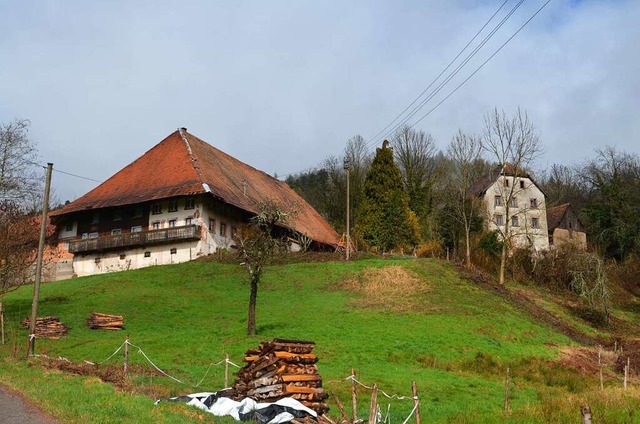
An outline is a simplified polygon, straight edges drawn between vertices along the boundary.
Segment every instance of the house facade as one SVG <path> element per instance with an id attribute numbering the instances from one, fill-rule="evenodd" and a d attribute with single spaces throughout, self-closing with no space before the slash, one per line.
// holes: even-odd
<path id="1" fill-rule="evenodd" d="M 517 169 L 508 163 L 504 165 L 496 167 L 493 172 L 475 184 L 470 190 L 470 194 L 482 199 L 485 211 L 485 221 L 488 231 L 497 231 L 503 239 L 508 238 L 512 247 L 521 248 L 529 248 L 535 251 L 549 250 L 548 226 L 544 194 L 528 173 Z"/>
<path id="2" fill-rule="evenodd" d="M 51 213 L 52 222 L 57 225 L 60 250 L 72 255 L 73 273 L 80 276 L 183 262 L 214 253 L 220 249 L 234 248 L 233 234 L 257 212 L 261 203 L 272 202 L 291 213 L 290 218 L 279 230 L 293 241 L 298 237 L 311 239 L 311 248 L 318 250 L 331 249 L 338 243 L 338 235 L 324 219 L 305 201 L 284 183 L 222 152 L 181 128 L 90 192 L 61 209 Z"/>
<path id="3" fill-rule="evenodd" d="M 584 225 L 581 222 L 570 203 L 567 203 L 553 207 L 547 208 L 549 242 L 551 246 L 558 247 L 563 245 L 570 244 L 585 250 L 587 249 L 587 239 Z"/>

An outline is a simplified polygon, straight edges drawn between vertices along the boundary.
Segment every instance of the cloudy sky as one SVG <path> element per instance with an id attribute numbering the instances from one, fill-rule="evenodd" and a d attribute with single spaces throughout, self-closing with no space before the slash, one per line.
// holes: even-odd
<path id="1" fill-rule="evenodd" d="M 498 9 L 505 0 L 325 1 L 52 1 L 18 1 L 0 0 L 0 123 L 23 117 L 32 120 L 30 135 L 37 143 L 43 163 L 52 161 L 56 169 L 102 181 L 145 152 L 180 126 L 224 151 L 268 173 L 282 175 L 311 168 L 329 155 L 340 154 L 347 139 L 359 133 L 374 147 L 376 135 L 422 92 Z M 433 134 L 440 148 L 444 148 L 458 128 L 471 132 L 480 130 L 483 114 L 495 106 L 509 113 L 519 106 L 526 110 L 540 132 L 546 152 L 538 165 L 540 169 L 556 162 L 570 164 L 591 156 L 596 148 L 611 144 L 629 152 L 640 153 L 640 24 L 640 1 L 553 0 L 469 81 L 415 126 Z M 477 54 L 408 123 L 426 114 L 468 77 L 540 8 L 547 0 L 525 0 Z M 58 200 L 74 200 L 97 183 L 55 172 L 53 183 Z M 467 51 L 471 51 L 519 2 L 509 0 Z"/>

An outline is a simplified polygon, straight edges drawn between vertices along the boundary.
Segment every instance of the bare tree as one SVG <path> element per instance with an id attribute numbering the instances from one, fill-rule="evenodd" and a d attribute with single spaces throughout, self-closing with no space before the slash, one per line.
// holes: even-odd
<path id="1" fill-rule="evenodd" d="M 284 242 L 273 236 L 277 226 L 283 225 L 289 219 L 289 214 L 283 211 L 280 206 L 272 202 L 265 202 L 257 205 L 258 213 L 253 217 L 248 225 L 240 228 L 234 237 L 241 262 L 249 274 L 250 290 L 248 317 L 248 335 L 252 336 L 256 334 L 256 309 L 258 289 L 264 269 L 274 254 L 284 248 Z"/>
<path id="2" fill-rule="evenodd" d="M 24 209 L 34 210 L 41 201 L 42 195 L 42 176 L 37 162 L 38 156 L 35 143 L 28 136 L 28 130 L 31 122 L 27 120 L 15 120 L 7 124 L 0 123 L 0 201 L 9 202 Z"/>
<path id="3" fill-rule="evenodd" d="M 447 192 L 452 201 L 448 202 L 453 212 L 452 217 L 463 226 L 465 241 L 465 261 L 468 268 L 471 264 L 470 236 L 473 218 L 481 213 L 482 207 L 481 200 L 469 192 L 471 188 L 488 170 L 486 162 L 479 159 L 482 149 L 480 136 L 464 134 L 460 129 L 448 146 L 447 153 L 450 163 L 450 168 L 448 176 L 449 188 Z"/>
<path id="4" fill-rule="evenodd" d="M 436 159 L 437 151 L 433 137 L 424 131 L 418 131 L 406 125 L 398 129 L 394 134 L 391 141 L 394 151 L 395 160 L 402 175 L 405 190 L 409 197 L 409 207 L 418 217 L 421 228 L 422 237 L 430 237 L 427 220 L 432 208 L 432 189 L 438 175 L 439 167 Z"/>
<path id="5" fill-rule="evenodd" d="M 482 137 L 482 147 L 491 160 L 495 160 L 501 168 L 500 174 L 506 182 L 497 185 L 499 192 L 501 206 L 505 212 L 503 226 L 498 225 L 497 230 L 504 242 L 502 247 L 498 281 L 500 285 L 504 285 L 504 276 L 508 254 L 512 246 L 513 237 L 520 235 L 523 230 L 518 228 L 518 235 L 512 230 L 512 221 L 518 220 L 517 215 L 513 211 L 518 193 L 522 190 L 520 180 L 528 176 L 527 170 L 542 152 L 542 145 L 534 126 L 525 112 L 518 108 L 514 115 L 510 117 L 506 115 L 504 111 L 500 112 L 496 108 L 485 115 L 484 120 L 484 131 Z M 525 224 L 524 231 L 528 230 Z"/>

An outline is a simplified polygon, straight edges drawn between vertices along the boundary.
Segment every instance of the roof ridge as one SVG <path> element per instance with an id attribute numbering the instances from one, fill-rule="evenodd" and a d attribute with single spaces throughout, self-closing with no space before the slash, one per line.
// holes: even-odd
<path id="1" fill-rule="evenodd" d="M 185 144 L 193 167 L 196 174 L 205 191 L 210 192 L 211 190 L 208 184 L 204 180 L 204 178 L 196 156 L 193 151 L 189 142 L 185 134 L 188 134 L 186 127 L 182 127 L 178 129 L 179 135 Z"/>

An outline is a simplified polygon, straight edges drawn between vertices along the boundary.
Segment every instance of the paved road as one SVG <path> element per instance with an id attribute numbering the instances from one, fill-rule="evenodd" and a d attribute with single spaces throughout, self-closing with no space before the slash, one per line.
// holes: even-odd
<path id="1" fill-rule="evenodd" d="M 54 424 L 58 422 L 54 419 L 46 415 L 33 404 L 19 394 L 1 385 L 0 386 L 0 424 Z"/>

